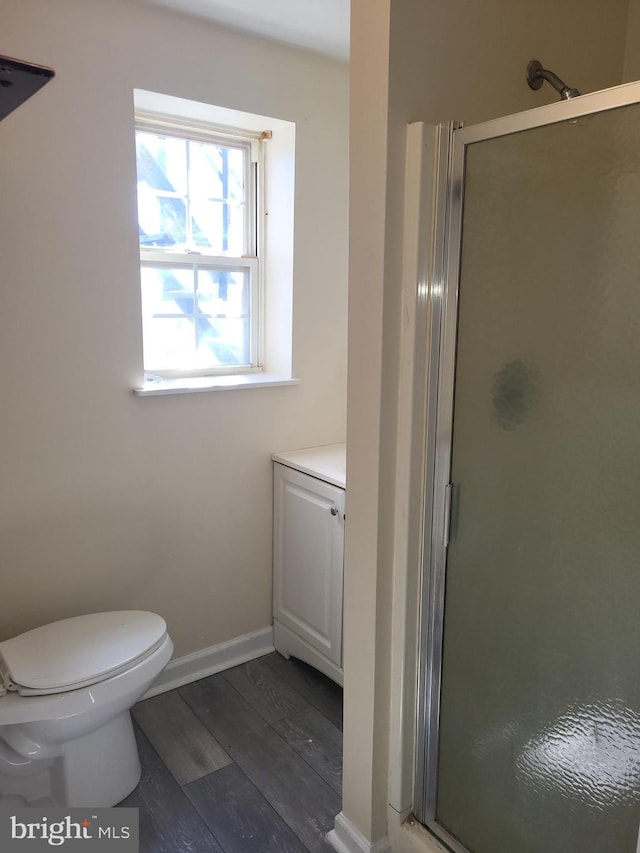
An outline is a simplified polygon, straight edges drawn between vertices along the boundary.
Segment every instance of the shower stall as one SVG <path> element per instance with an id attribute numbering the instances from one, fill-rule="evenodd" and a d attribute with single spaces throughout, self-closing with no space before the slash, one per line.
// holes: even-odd
<path id="1" fill-rule="evenodd" d="M 637 853 L 640 815 L 640 83 L 579 97 L 551 72 L 536 76 L 529 66 L 535 84 L 545 79 L 565 94 L 562 102 L 480 125 L 440 130 L 440 156 L 444 169 L 430 307 L 429 399 L 425 502 L 416 811 L 421 821 L 455 853 Z"/>

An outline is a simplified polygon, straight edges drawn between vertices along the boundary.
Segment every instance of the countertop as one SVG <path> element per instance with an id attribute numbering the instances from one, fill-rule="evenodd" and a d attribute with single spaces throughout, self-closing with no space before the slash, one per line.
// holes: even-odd
<path id="1" fill-rule="evenodd" d="M 342 488 L 346 488 L 346 444 L 339 444 L 301 449 L 300 450 L 280 452 L 271 454 L 273 460 Z"/>

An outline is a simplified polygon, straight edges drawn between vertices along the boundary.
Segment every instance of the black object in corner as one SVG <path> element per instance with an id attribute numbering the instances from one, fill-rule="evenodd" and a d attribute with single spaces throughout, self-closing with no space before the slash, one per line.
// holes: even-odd
<path id="1" fill-rule="evenodd" d="M 54 76 L 55 72 L 50 68 L 6 57 L 0 55 L 0 120 L 3 119 L 42 87 Z"/>

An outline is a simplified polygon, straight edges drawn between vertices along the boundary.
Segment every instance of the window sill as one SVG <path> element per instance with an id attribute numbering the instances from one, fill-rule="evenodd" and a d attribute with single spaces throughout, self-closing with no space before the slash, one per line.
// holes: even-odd
<path id="1" fill-rule="evenodd" d="M 238 390 L 259 387 L 278 387 L 299 384 L 299 379 L 264 373 L 249 373 L 233 375 L 184 378 L 146 382 L 144 386 L 133 389 L 134 394 L 141 397 L 216 391 Z"/>

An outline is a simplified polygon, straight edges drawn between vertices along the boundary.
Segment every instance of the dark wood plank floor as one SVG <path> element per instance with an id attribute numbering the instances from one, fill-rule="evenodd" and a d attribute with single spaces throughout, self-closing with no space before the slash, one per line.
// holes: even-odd
<path id="1" fill-rule="evenodd" d="M 331 853 L 325 837 L 341 807 L 342 747 L 342 690 L 322 674 L 302 663 L 274 653 L 139 703 L 132 710 L 144 773 L 138 787 L 121 805 L 140 809 L 140 853 Z"/>

